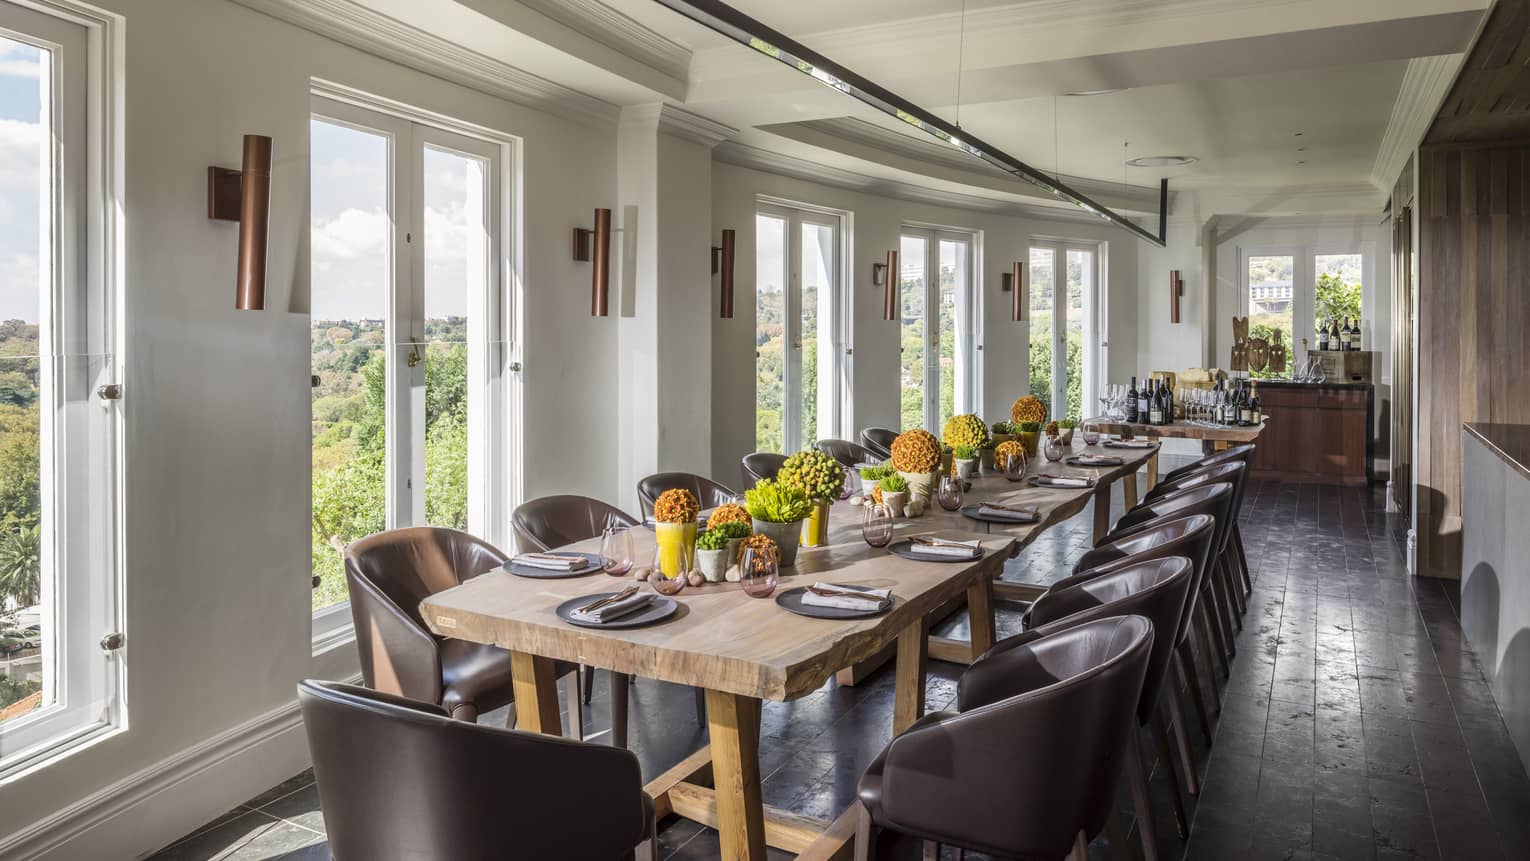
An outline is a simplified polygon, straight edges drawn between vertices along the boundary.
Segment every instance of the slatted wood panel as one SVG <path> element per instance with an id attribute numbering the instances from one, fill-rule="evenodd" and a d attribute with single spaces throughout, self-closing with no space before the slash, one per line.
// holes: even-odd
<path id="1" fill-rule="evenodd" d="M 1530 348 L 1525 344 L 1530 323 L 1530 143 L 1503 145 L 1468 144 L 1424 147 L 1420 152 L 1420 246 L 1418 378 L 1419 448 L 1416 456 L 1418 492 L 1418 574 L 1455 578 L 1460 574 L 1461 424 L 1468 421 L 1530 423 Z"/>
<path id="2" fill-rule="evenodd" d="M 1412 439 L 1415 394 L 1411 371 L 1413 358 L 1413 319 L 1415 303 L 1413 224 L 1414 219 L 1413 174 L 1415 166 L 1411 157 L 1393 189 L 1393 221 L 1392 336 L 1391 436 L 1389 452 L 1392 501 L 1399 514 L 1405 517 L 1411 513 L 1414 455 Z"/>
<path id="3" fill-rule="evenodd" d="M 1502 140 L 1530 137 L 1530 0 L 1498 0 L 1425 139 L 1426 144 L 1456 143 L 1469 141 Z"/>

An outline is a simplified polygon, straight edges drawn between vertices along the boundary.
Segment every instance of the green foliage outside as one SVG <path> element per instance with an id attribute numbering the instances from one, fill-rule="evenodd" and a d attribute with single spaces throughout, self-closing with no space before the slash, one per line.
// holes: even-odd
<path id="1" fill-rule="evenodd" d="M 1324 273 L 1317 276 L 1315 295 L 1315 306 L 1316 320 L 1320 323 L 1326 323 L 1329 319 L 1358 318 L 1362 312 L 1361 304 L 1362 286 L 1358 281 L 1346 281 L 1339 275 Z"/>
<path id="2" fill-rule="evenodd" d="M 0 322 L 0 609 L 32 607 L 40 601 L 42 584 L 41 553 L 41 475 L 40 464 L 39 341 L 37 325 L 14 319 Z M 0 677 L 0 708 L 15 702 L 40 689 L 38 682 Z"/>

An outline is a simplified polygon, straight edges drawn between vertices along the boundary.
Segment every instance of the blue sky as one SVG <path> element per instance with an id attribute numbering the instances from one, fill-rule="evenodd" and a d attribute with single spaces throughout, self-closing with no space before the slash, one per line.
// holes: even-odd
<path id="1" fill-rule="evenodd" d="M 39 116 L 42 50 L 0 36 L 0 319 L 19 319 L 35 323 L 38 319 L 39 300 L 38 277 L 38 210 L 42 177 L 39 172 L 42 129 Z"/>

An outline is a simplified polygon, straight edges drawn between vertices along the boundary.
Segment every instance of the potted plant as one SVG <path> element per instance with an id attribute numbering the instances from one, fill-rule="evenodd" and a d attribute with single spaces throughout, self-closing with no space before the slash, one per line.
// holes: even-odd
<path id="1" fill-rule="evenodd" d="M 1011 419 L 1012 423 L 1036 422 L 1040 424 L 1046 422 L 1048 413 L 1047 404 L 1035 395 L 1027 395 L 1019 398 L 1012 404 Z"/>
<path id="2" fill-rule="evenodd" d="M 1017 481 L 1023 477 L 1028 459 L 1023 444 L 1015 440 L 1007 440 L 996 447 L 994 453 L 995 464 L 999 472 L 1005 475 L 1007 479 Z M 1011 469 L 1008 465 L 1010 458 L 1018 458 L 1019 463 L 1015 469 Z"/>
<path id="3" fill-rule="evenodd" d="M 912 500 L 929 500 L 938 480 L 942 457 L 941 446 L 933 434 L 921 429 L 912 429 L 901 433 L 895 438 L 891 446 L 893 468 L 905 479 Z"/>
<path id="4" fill-rule="evenodd" d="M 1039 439 L 1041 431 L 1041 423 L 1037 421 L 1026 421 L 1020 423 L 1017 440 L 1022 446 L 1028 458 L 1034 458 L 1037 453 Z"/>
<path id="5" fill-rule="evenodd" d="M 828 515 L 830 503 L 841 496 L 845 481 L 844 467 L 833 458 L 814 448 L 791 455 L 783 464 L 777 475 L 777 480 L 781 485 L 795 488 L 806 494 L 812 501 L 812 509 L 802 531 L 801 543 L 806 546 L 821 546 L 828 541 Z"/>
<path id="6" fill-rule="evenodd" d="M 863 496 L 870 496 L 877 487 L 881 479 L 896 472 L 889 465 L 884 464 L 880 465 L 867 465 L 859 468 L 859 473 L 861 480 L 861 491 Z"/>
<path id="7" fill-rule="evenodd" d="M 942 433 L 942 442 L 953 450 L 953 458 L 956 462 L 956 474 L 964 480 L 969 479 L 976 468 L 977 451 L 988 439 L 988 430 L 981 418 L 974 414 L 960 414 L 952 417 L 945 423 Z M 961 463 L 964 459 L 969 462 L 964 472 Z"/>
<path id="8" fill-rule="evenodd" d="M 894 517 L 903 516 L 909 501 L 909 485 L 904 476 L 896 472 L 880 480 L 880 488 L 881 502 L 887 506 L 893 513 Z"/>
<path id="9" fill-rule="evenodd" d="M 964 481 L 970 480 L 978 465 L 977 449 L 971 446 L 964 445 L 954 447 L 955 471 L 956 476 Z"/>
<path id="10" fill-rule="evenodd" d="M 752 519 L 753 532 L 771 537 L 780 550 L 780 565 L 785 568 L 794 564 L 801 535 L 801 523 L 813 510 L 813 500 L 802 490 L 781 484 L 772 479 L 763 479 L 746 492 L 746 507 Z"/>
<path id="11" fill-rule="evenodd" d="M 1012 440 L 1017 430 L 1015 423 L 1008 421 L 993 422 L 991 439 L 997 445 L 1003 442 Z"/>
<path id="12" fill-rule="evenodd" d="M 707 529 L 715 529 L 724 524 L 736 522 L 748 525 L 752 522 L 746 509 L 737 503 L 729 502 L 721 505 L 714 509 L 708 520 Z"/>
<path id="13" fill-rule="evenodd" d="M 697 518 L 700 508 L 697 498 L 689 490 L 682 488 L 673 488 L 662 492 L 654 504 L 654 512 L 656 539 L 660 553 L 660 568 L 666 577 L 673 577 L 680 573 L 686 559 L 693 559 L 697 535 Z"/>
<path id="14" fill-rule="evenodd" d="M 1075 430 L 1078 425 L 1077 420 L 1071 419 L 1064 419 L 1057 422 L 1059 430 L 1058 435 L 1063 446 L 1071 446 L 1073 439 Z"/>
<path id="15" fill-rule="evenodd" d="M 721 582 L 727 579 L 727 572 L 736 560 L 738 547 L 753 531 L 748 523 L 727 521 L 700 534 L 697 540 L 697 565 L 706 582 Z"/>
<path id="16" fill-rule="evenodd" d="M 994 472 L 997 468 L 995 457 L 995 450 L 998 443 L 995 439 L 990 438 L 983 443 L 977 451 L 980 469 L 984 472 Z"/>

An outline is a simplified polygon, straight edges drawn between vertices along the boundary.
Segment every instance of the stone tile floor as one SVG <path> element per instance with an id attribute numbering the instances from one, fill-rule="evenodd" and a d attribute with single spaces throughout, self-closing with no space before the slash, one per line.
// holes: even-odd
<path id="1" fill-rule="evenodd" d="M 1242 523 L 1254 586 L 1210 752 L 1191 729 L 1204 791 L 1191 807 L 1192 831 L 1184 842 L 1175 833 L 1166 779 L 1155 772 L 1152 783 L 1160 857 L 1194 859 L 1485 859 L 1530 857 L 1530 784 L 1457 620 L 1455 582 L 1411 579 L 1406 575 L 1401 524 L 1383 512 L 1380 491 L 1255 482 L 1250 486 Z M 853 689 L 830 685 L 796 702 L 765 705 L 761 731 L 765 802 L 805 814 L 831 818 L 852 803 L 860 771 L 889 740 L 894 679 L 885 669 Z M 245 803 L 154 856 L 158 859 L 328 859 L 316 788 L 307 772 Z M 651 777 L 705 743 L 688 689 L 641 680 L 633 689 L 631 745 Z M 1005 578 L 1045 583 L 1060 578 L 1088 542 L 1089 511 L 1043 536 L 1009 567 Z M 672 819 L 660 833 L 664 858 L 705 860 L 719 855 L 715 831 Z M 931 662 L 927 707 L 943 709 L 954 699 L 959 666 Z M 603 672 L 584 722 L 591 740 L 604 741 L 609 721 Z M 1017 630 L 1020 606 L 1000 604 L 1000 634 Z M 1091 848 L 1091 858 L 1112 857 L 1103 836 Z M 917 846 L 890 846 L 890 856 L 917 857 Z M 941 633 L 961 633 L 964 617 L 945 622 Z M 1130 836 L 1132 856 L 1141 856 L 1135 826 Z M 1119 795 L 1125 816 L 1132 815 L 1124 785 Z M 483 722 L 502 724 L 503 713 L 484 716 Z"/>

